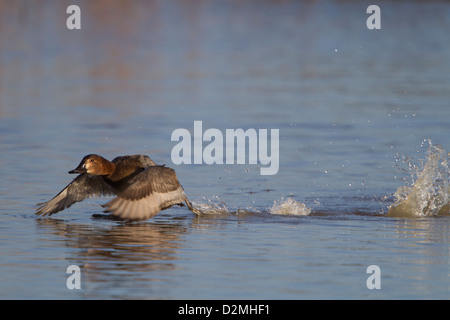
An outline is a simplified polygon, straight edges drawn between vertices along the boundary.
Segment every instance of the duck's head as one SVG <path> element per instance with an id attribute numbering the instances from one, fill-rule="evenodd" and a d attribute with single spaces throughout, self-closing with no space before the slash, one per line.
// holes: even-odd
<path id="1" fill-rule="evenodd" d="M 82 173 L 86 173 L 92 175 L 108 175 L 114 172 L 115 167 L 113 163 L 98 155 L 94 154 L 89 154 L 84 157 L 81 161 L 79 165 L 75 169 L 68 172 L 69 174 Z"/>

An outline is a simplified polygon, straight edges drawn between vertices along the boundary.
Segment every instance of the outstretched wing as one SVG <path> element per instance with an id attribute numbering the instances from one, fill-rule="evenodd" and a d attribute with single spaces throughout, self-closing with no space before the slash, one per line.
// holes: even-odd
<path id="1" fill-rule="evenodd" d="M 36 210 L 36 214 L 49 215 L 56 213 L 69 207 L 73 204 L 81 201 L 87 198 L 94 196 L 111 195 L 115 194 L 112 189 L 104 180 L 102 176 L 93 176 L 86 174 L 80 174 L 58 194 L 53 198 L 47 202 L 38 204 L 39 208 Z"/>
<path id="2" fill-rule="evenodd" d="M 110 212 L 115 216 L 129 220 L 144 220 L 156 215 L 160 211 L 168 208 L 176 204 L 181 204 L 188 201 L 183 189 L 178 180 L 174 170 L 170 168 L 162 166 L 149 166 L 138 174 L 125 181 L 123 185 L 118 188 L 117 197 L 105 204 L 106 212 Z"/>

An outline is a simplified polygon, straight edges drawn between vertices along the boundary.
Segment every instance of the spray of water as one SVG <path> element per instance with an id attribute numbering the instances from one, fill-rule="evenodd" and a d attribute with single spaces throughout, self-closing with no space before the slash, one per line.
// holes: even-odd
<path id="1" fill-rule="evenodd" d="M 279 201 L 274 201 L 274 203 L 272 207 L 269 212 L 272 214 L 279 215 L 299 215 L 303 216 L 308 215 L 311 213 L 311 209 L 309 208 L 304 204 L 293 199 L 294 198 L 289 198 L 285 200 L 283 198 Z"/>
<path id="2" fill-rule="evenodd" d="M 193 202 L 194 207 L 198 210 L 203 214 L 210 214 L 214 215 L 223 214 L 229 214 L 231 213 L 227 206 L 225 202 L 218 197 L 216 196 L 212 199 L 204 197 L 202 198 L 201 202 L 195 201 L 197 202 Z"/>
<path id="3" fill-rule="evenodd" d="M 395 217 L 404 216 L 411 216 L 418 217 L 438 215 L 446 215 L 450 214 L 449 194 L 449 179 L 448 154 L 444 148 L 438 145 L 433 145 L 429 140 L 429 146 L 425 163 L 422 170 L 416 166 L 409 164 L 409 167 L 415 177 L 413 184 L 399 187 L 395 194 L 396 200 L 394 204 L 390 206 L 387 215 Z"/>
<path id="4" fill-rule="evenodd" d="M 194 207 L 198 210 L 205 215 L 223 215 L 232 214 L 236 215 L 259 214 L 263 213 L 259 210 L 254 208 L 239 209 L 235 210 L 230 210 L 227 206 L 225 202 L 218 197 L 216 196 L 212 198 L 203 197 L 200 201 L 193 202 Z M 284 199 L 283 198 L 279 201 L 275 201 L 272 207 L 267 210 L 269 214 L 280 215 L 292 215 L 303 216 L 311 214 L 311 209 L 306 206 L 306 205 L 291 198 Z M 263 212 L 266 212 L 264 209 Z"/>
<path id="5" fill-rule="evenodd" d="M 387 216 L 396 217 L 420 217 L 440 215 L 450 215 L 450 209 L 449 196 L 450 192 L 448 159 L 449 155 L 444 148 L 438 145 L 434 145 L 428 140 L 429 146 L 425 158 L 419 161 L 404 157 L 403 163 L 409 165 L 405 172 L 411 176 L 412 183 L 399 187 L 394 196 L 396 200 L 388 209 Z M 218 197 L 208 198 L 203 197 L 200 202 L 194 202 L 194 207 L 203 214 L 210 215 L 221 215 L 226 214 L 241 215 L 267 213 L 275 215 L 286 215 L 305 216 L 310 215 L 312 210 L 302 203 L 295 200 L 291 197 L 274 202 L 272 207 L 262 211 L 253 208 L 230 210 L 225 202 Z"/>

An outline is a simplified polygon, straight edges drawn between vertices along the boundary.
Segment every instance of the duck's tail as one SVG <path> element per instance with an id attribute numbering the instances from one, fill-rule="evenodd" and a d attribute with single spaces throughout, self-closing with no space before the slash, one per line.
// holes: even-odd
<path id="1" fill-rule="evenodd" d="M 192 203 L 188 200 L 186 200 L 186 204 L 189 210 L 196 214 L 197 215 L 201 215 L 201 212 L 197 209 L 193 207 Z"/>

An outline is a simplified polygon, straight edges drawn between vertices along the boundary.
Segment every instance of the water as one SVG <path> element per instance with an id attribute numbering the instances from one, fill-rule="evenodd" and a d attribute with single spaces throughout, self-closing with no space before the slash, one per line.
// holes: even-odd
<path id="1" fill-rule="evenodd" d="M 65 10 L 70 3 L 46 1 L 27 3 L 0 1 L 0 297 L 6 299 L 446 299 L 450 297 L 448 186 L 450 50 L 447 31 L 450 27 L 450 4 L 446 2 L 378 2 L 382 13 L 382 30 L 367 30 L 365 9 L 372 3 L 361 1 L 274 2 L 164 1 L 128 2 L 78 1 L 82 11 L 81 31 L 67 31 Z M 185 208 L 174 207 L 145 222 L 131 224 L 92 217 L 108 199 L 89 199 L 49 218 L 35 217 L 36 203 L 49 200 L 74 178 L 67 174 L 88 153 L 97 153 L 110 159 L 123 154 L 148 154 L 158 163 L 174 167 L 189 199 L 206 213 L 198 218 Z M 261 165 L 173 165 L 171 133 L 179 127 L 192 131 L 195 120 L 203 121 L 203 127 L 221 130 L 241 128 L 280 129 L 280 167 L 277 175 L 260 176 Z M 68 290 L 66 268 L 72 264 L 81 267 L 81 290 Z M 368 290 L 366 269 L 373 264 L 381 269 L 381 289 Z M 420 211 L 403 210 L 398 218 L 387 214 L 404 201 Z"/>
<path id="2" fill-rule="evenodd" d="M 449 200 L 449 194 L 450 188 L 449 181 L 448 154 L 440 145 L 436 146 L 430 145 L 428 152 L 428 156 L 422 170 L 415 172 L 417 176 L 412 186 L 403 186 L 399 188 L 394 195 L 397 199 L 395 203 L 389 207 L 387 216 L 420 216 L 446 215 L 450 214 Z"/>

